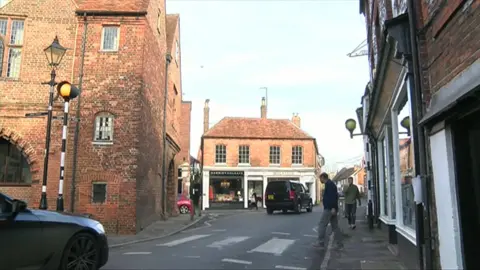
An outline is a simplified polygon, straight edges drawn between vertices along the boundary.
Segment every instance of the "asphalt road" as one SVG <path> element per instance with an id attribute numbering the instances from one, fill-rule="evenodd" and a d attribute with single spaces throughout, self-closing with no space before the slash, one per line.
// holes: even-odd
<path id="1" fill-rule="evenodd" d="M 208 221 L 205 226 L 192 229 L 164 239 L 111 249 L 109 261 L 101 270 L 154 269 L 279 269 L 302 270 L 318 269 L 323 257 L 323 251 L 313 248 L 312 244 L 316 239 L 316 225 L 319 219 L 321 209 L 317 206 L 312 213 L 303 212 L 299 215 L 292 213 L 284 214 L 277 212 L 273 215 L 269 215 L 263 210 L 240 213 Z"/>

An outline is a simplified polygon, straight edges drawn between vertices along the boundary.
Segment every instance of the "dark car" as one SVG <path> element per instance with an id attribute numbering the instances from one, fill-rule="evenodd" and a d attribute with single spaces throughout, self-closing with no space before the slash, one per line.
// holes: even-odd
<path id="1" fill-rule="evenodd" d="M 290 180 L 277 180 L 268 182 L 265 193 L 265 202 L 268 214 L 272 214 L 275 210 L 282 210 L 285 214 L 288 210 L 292 210 L 299 213 L 304 209 L 308 212 L 312 212 L 313 206 L 312 199 L 307 188 L 303 184 L 298 181 Z"/>
<path id="2" fill-rule="evenodd" d="M 108 249 L 107 238 L 102 224 L 97 221 L 82 216 L 50 211 L 29 209 L 24 201 L 13 199 L 0 192 L 0 237 L 1 241 L 0 252 L 0 268 L 9 270 L 22 269 L 38 269 L 59 270 L 82 269 L 93 270 L 102 267 L 108 260 Z"/>

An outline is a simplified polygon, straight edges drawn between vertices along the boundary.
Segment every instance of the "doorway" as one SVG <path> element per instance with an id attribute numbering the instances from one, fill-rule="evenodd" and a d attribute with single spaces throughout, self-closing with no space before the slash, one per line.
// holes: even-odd
<path id="1" fill-rule="evenodd" d="M 464 269 L 478 269 L 480 266 L 480 261 L 477 260 L 478 255 L 477 246 L 480 241 L 480 202 L 480 120 L 480 110 L 470 115 L 457 121 L 452 127 L 454 144 L 454 154 L 456 171 L 457 197 L 459 204 L 459 210 L 462 240 L 462 245 L 464 256 Z"/>
<path id="2" fill-rule="evenodd" d="M 263 181 L 261 180 L 249 180 L 248 183 L 248 194 L 249 206 L 252 202 L 252 194 L 255 193 L 257 198 L 257 205 L 259 208 L 263 207 Z"/>

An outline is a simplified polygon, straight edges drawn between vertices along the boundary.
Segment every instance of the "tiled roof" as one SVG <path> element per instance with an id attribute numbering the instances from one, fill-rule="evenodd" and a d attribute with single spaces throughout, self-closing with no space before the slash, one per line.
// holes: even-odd
<path id="1" fill-rule="evenodd" d="M 169 52 L 171 51 L 174 45 L 174 39 L 179 19 L 179 14 L 167 14 L 166 19 L 166 33 L 167 51 Z"/>
<path id="2" fill-rule="evenodd" d="M 149 0 L 75 0 L 79 10 L 84 11 L 100 11 L 121 12 L 139 12 L 146 11 L 148 6 Z"/>
<path id="3" fill-rule="evenodd" d="M 251 118 L 229 117 L 225 117 L 204 134 L 204 137 L 231 138 L 247 138 L 270 139 L 314 139 L 314 138 L 295 125 L 288 119 L 273 119 Z"/>

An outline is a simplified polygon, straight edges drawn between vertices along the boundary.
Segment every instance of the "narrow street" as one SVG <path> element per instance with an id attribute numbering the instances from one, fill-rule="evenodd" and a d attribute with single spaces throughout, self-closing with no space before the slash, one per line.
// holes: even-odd
<path id="1" fill-rule="evenodd" d="M 324 252 L 315 249 L 312 245 L 316 238 L 316 225 L 320 215 L 321 208 L 316 207 L 312 213 L 302 213 L 298 215 L 294 213 L 283 214 L 278 212 L 268 216 L 262 208 L 258 211 L 244 212 L 209 222 L 204 226 L 195 228 L 164 239 L 111 249 L 109 261 L 101 270 L 134 269 L 281 269 L 304 270 L 317 268 L 321 263 Z"/>

